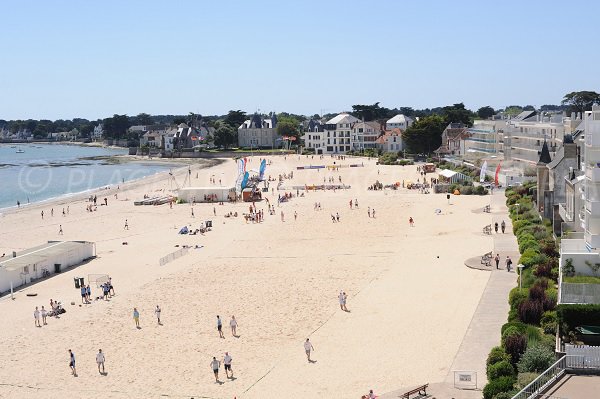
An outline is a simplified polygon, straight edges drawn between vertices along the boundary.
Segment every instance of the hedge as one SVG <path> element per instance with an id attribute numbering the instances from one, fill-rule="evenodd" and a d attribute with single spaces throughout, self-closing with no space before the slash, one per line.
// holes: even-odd
<path id="1" fill-rule="evenodd" d="M 483 390 L 483 395 L 484 399 L 493 399 L 499 393 L 511 391 L 516 380 L 514 377 L 506 376 L 505 377 L 501 377 L 495 380 L 489 381 L 486 385 Z"/>
<path id="2" fill-rule="evenodd" d="M 563 326 L 569 330 L 562 332 L 566 334 L 578 326 L 590 324 L 592 320 L 600 321 L 600 305 L 596 304 L 561 304 L 556 307 L 557 316 Z"/>

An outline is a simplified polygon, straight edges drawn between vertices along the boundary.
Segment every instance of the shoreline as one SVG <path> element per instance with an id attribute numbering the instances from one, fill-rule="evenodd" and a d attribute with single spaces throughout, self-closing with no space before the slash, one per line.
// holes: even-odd
<path id="1" fill-rule="evenodd" d="M 172 169 L 158 172 L 122 183 L 96 187 L 74 193 L 69 193 L 26 204 L 22 203 L 19 208 L 15 205 L 3 208 L 0 208 L 0 218 L 10 214 L 15 214 L 24 211 L 57 205 L 65 205 L 69 203 L 85 200 L 91 195 L 103 193 L 106 195 L 113 195 L 122 190 L 133 189 L 145 184 L 151 184 L 164 178 L 163 174 L 173 173 L 174 175 L 179 173 L 188 166 L 198 164 L 202 164 L 199 169 L 204 169 L 216 166 L 223 162 L 223 159 L 208 159 L 203 162 L 194 162 L 190 163 L 182 162 L 162 162 L 166 165 L 173 165 Z M 141 164 L 148 163 L 154 163 L 155 161 L 151 160 L 131 159 L 129 162 Z M 126 157 L 137 157 L 135 156 L 123 155 Z"/>

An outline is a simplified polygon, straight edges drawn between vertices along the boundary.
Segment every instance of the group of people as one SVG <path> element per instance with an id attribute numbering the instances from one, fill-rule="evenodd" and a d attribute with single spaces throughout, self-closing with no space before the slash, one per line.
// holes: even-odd
<path id="1" fill-rule="evenodd" d="M 512 267 L 512 259 L 509 257 L 511 256 L 507 256 L 505 260 L 505 266 L 507 271 L 510 272 Z M 497 269 L 499 269 L 500 258 L 500 254 L 496 254 L 495 259 L 494 257 L 496 268 Z"/>
<path id="2" fill-rule="evenodd" d="M 506 225 L 505 221 L 503 220 L 500 225 L 502 233 L 504 234 L 505 233 Z M 498 222 L 495 222 L 494 225 L 495 233 L 498 233 L 498 229 L 499 225 Z"/>

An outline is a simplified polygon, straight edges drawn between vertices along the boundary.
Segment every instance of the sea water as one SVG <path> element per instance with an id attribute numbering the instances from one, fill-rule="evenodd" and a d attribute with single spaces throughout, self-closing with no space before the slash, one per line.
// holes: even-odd
<path id="1" fill-rule="evenodd" d="M 106 159 L 85 159 L 92 157 L 106 157 L 128 154 L 127 150 L 70 145 L 48 144 L 39 144 L 0 144 L 0 209 L 16 206 L 18 200 L 22 206 L 32 203 L 59 197 L 138 179 L 172 168 L 170 165 L 133 162 L 113 163 Z"/>

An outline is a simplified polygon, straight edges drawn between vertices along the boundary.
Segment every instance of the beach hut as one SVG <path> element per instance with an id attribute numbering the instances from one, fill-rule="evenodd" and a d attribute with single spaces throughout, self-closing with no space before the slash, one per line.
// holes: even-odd
<path id="1" fill-rule="evenodd" d="M 438 174 L 439 174 L 440 181 L 446 183 L 457 183 L 463 181 L 472 181 L 471 177 L 468 176 L 462 173 L 446 169 L 442 169 Z"/>
<path id="2" fill-rule="evenodd" d="M 423 171 L 426 173 L 432 173 L 436 171 L 436 167 L 435 164 L 431 163 L 426 163 L 423 167 Z"/>
<path id="3" fill-rule="evenodd" d="M 233 198 L 235 199 L 235 187 L 217 187 L 213 186 L 211 187 L 187 187 L 179 189 L 177 193 L 178 198 L 186 202 L 193 202 L 197 203 L 206 202 L 225 202 Z M 230 195 L 233 194 L 233 197 Z"/>
<path id="4" fill-rule="evenodd" d="M 66 268 L 77 265 L 88 259 L 95 257 L 96 253 L 95 244 L 91 242 L 81 241 L 49 241 L 48 243 L 19 252 L 13 252 L 11 255 L 0 258 L 0 293 L 5 293 L 9 291 L 12 283 L 13 288 L 28 284 L 42 277 L 47 277 L 65 270 Z"/>

